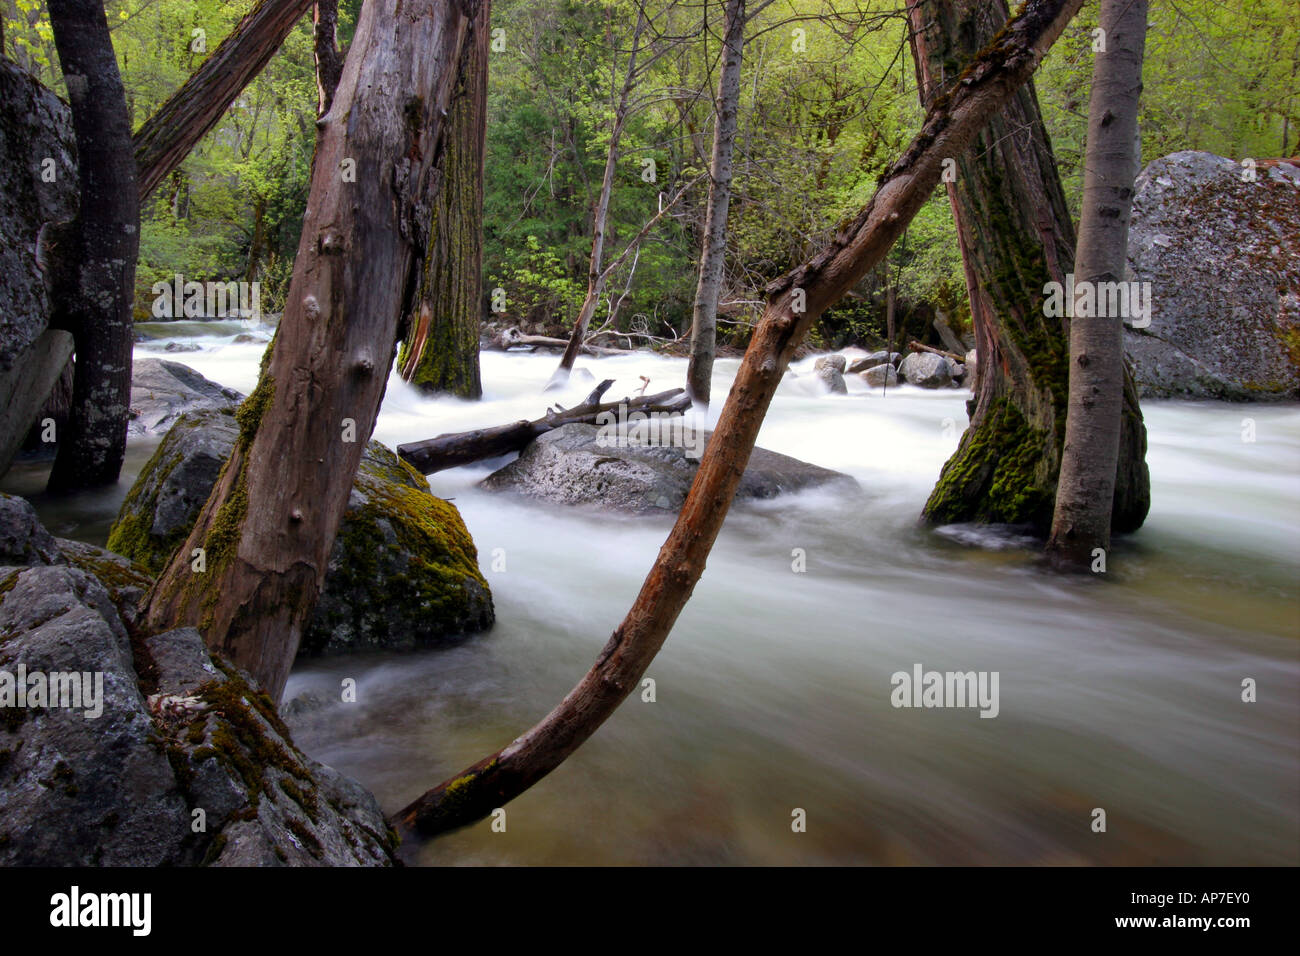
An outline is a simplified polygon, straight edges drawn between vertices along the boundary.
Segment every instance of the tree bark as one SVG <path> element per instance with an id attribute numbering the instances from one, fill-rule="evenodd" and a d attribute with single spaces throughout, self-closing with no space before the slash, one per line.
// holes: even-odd
<path id="1" fill-rule="evenodd" d="M 134 138 L 138 191 L 142 201 L 173 170 L 220 120 L 233 100 L 264 67 L 305 12 L 312 0 L 262 0 L 234 29 L 198 69 L 141 127 Z"/>
<path id="2" fill-rule="evenodd" d="M 74 337 L 76 357 L 71 412 L 49 478 L 49 490 L 57 492 L 115 483 L 120 473 L 125 450 L 132 366 L 130 359 L 133 343 L 132 306 L 139 239 L 139 208 L 126 99 L 101 0 L 50 0 L 48 7 L 56 45 L 67 86 L 78 150 L 80 209 L 71 240 L 59 244 L 57 273 L 72 280 L 54 291 L 56 301 L 51 326 L 69 329 Z"/>
<path id="3" fill-rule="evenodd" d="M 1095 55 L 1091 92 L 1082 205 L 1075 269 L 1076 287 L 1085 282 L 1094 290 L 1102 283 L 1123 283 L 1126 279 L 1128 234 L 1138 161 L 1138 114 L 1149 0 L 1102 0 L 1099 21 L 1106 47 Z M 1112 508 L 1124 404 L 1123 317 L 1099 308 L 1092 316 L 1075 314 L 1070 323 L 1069 407 L 1051 534 L 1047 546 L 1048 557 L 1058 568 L 1090 569 L 1095 549 L 1109 550 Z"/>
<path id="4" fill-rule="evenodd" d="M 313 50 L 316 69 L 318 93 L 318 116 L 323 116 L 329 111 L 343 68 L 343 57 L 337 45 L 338 0 L 316 0 L 313 13 Z"/>
<path id="5" fill-rule="evenodd" d="M 716 120 L 710 167 L 710 184 L 697 289 L 693 309 L 691 351 L 687 374 L 687 386 L 693 400 L 707 408 L 710 400 L 712 372 L 716 348 L 717 310 L 725 260 L 728 216 L 732 177 L 732 156 L 737 127 L 740 89 L 740 79 L 746 18 L 744 0 L 727 0 L 726 6 L 722 66 L 716 110 Z"/>
<path id="6" fill-rule="evenodd" d="M 478 9 L 474 0 L 368 0 L 362 11 L 330 113 L 322 119 L 306 215 L 283 317 L 257 387 L 239 410 L 240 438 L 184 546 L 174 555 L 147 598 L 146 621 L 154 630 L 197 624 L 209 645 L 249 672 L 275 702 L 279 700 L 306 621 L 316 601 L 361 455 L 374 424 L 394 352 L 402 307 L 419 277 L 414 262 L 428 239 L 419 233 L 445 131 L 444 122 L 468 21 Z M 196 549 L 205 548 L 206 571 L 195 573 L 190 559 Z"/>
<path id="7" fill-rule="evenodd" d="M 410 309 L 405 338 L 398 360 L 401 377 L 426 393 L 448 393 L 473 400 L 482 396 L 479 356 L 482 276 L 483 185 L 489 53 L 489 6 L 486 2 L 465 43 L 459 81 L 447 122 L 447 144 L 442 156 L 439 197 L 430 205 L 433 210 L 420 290 Z"/>
<path id="8" fill-rule="evenodd" d="M 1028 525 L 1044 535 L 1050 526 L 1067 414 L 1068 329 L 1064 320 L 1045 316 L 1042 291 L 1049 281 L 1063 282 L 1073 263 L 1075 233 L 1032 84 L 1024 86 L 963 154 L 955 155 L 956 181 L 949 184 L 956 205 L 979 357 L 978 391 L 968 405 L 970 424 L 925 506 L 922 518 L 932 525 L 972 521 Z M 908 7 L 922 104 L 940 101 L 959 74 L 1002 27 L 1007 18 L 1006 0 L 913 0 Z M 1145 464 L 1145 433 L 1131 376 L 1126 386 L 1125 435 L 1116 479 L 1114 518 L 1117 531 L 1140 527 L 1149 506 L 1149 479 Z"/>
<path id="9" fill-rule="evenodd" d="M 392 822 L 404 831 L 428 836 L 473 823 L 540 780 L 590 737 L 634 689 L 667 636 L 699 578 L 751 454 L 762 420 L 790 359 L 814 321 L 882 259 L 941 180 L 943 158 L 963 153 L 976 133 L 1031 74 L 1083 0 L 1028 0 L 1019 16 L 1012 20 L 943 101 L 932 105 L 922 129 L 901 158 L 884 174 L 872 199 L 820 255 L 768 286 L 768 300 L 681 512 L 629 612 L 580 684 L 541 722 L 506 746 L 434 788 L 393 816 Z"/>

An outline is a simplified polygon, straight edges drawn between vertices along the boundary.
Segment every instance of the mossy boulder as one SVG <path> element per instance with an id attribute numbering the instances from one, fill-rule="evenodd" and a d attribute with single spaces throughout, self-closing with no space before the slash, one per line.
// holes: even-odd
<path id="1" fill-rule="evenodd" d="M 301 655 L 339 654 L 362 650 L 409 649 L 447 644 L 492 625 L 494 614 L 490 590 L 478 568 L 476 548 L 455 506 L 430 493 L 425 478 L 374 440 L 366 448 L 329 562 L 322 593 L 299 650 Z M 184 414 L 171 428 L 133 486 L 110 533 L 108 548 L 157 575 L 178 546 L 183 544 L 239 436 L 239 424 L 227 410 L 210 409 Z"/>

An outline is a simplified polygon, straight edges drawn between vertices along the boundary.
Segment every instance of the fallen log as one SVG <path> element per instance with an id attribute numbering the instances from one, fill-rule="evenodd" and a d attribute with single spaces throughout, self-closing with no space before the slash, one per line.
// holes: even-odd
<path id="1" fill-rule="evenodd" d="M 961 355 L 929 346 L 913 340 L 908 345 L 909 350 L 913 352 L 926 352 L 939 355 L 953 360 L 959 363 L 965 363 L 965 355 Z"/>
<path id="2" fill-rule="evenodd" d="M 569 340 L 541 335 L 525 334 L 514 328 L 510 328 L 490 340 L 489 347 L 495 350 L 507 351 L 517 347 L 565 349 Z M 635 350 L 585 344 L 581 348 L 582 352 L 595 356 L 631 354 Z"/>
<path id="3" fill-rule="evenodd" d="M 684 389 L 679 388 L 643 397 L 627 397 L 618 402 L 596 403 L 613 382 L 608 380 L 597 387 L 580 406 L 567 410 L 557 405 L 540 418 L 532 421 L 523 420 L 495 427 L 440 435 L 432 439 L 400 445 L 395 449 L 401 458 L 426 475 L 450 468 L 521 450 L 540 435 L 567 424 L 598 424 L 597 417 L 607 412 L 640 413 L 682 414 L 692 405 Z"/>

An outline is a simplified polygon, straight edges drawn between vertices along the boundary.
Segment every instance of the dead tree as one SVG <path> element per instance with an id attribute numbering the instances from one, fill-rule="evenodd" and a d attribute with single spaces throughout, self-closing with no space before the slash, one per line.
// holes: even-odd
<path id="1" fill-rule="evenodd" d="M 162 572 L 146 601 L 147 626 L 159 631 L 184 624 L 198 625 L 208 644 L 251 673 L 275 702 L 279 700 L 305 624 L 315 604 L 363 450 L 374 425 L 393 358 L 405 294 L 417 280 L 416 261 L 428 238 L 419 232 L 420 206 L 432 194 L 429 182 L 437 163 L 463 41 L 477 0 L 368 0 L 362 11 L 330 112 L 322 118 L 305 220 L 283 316 L 256 389 L 239 409 L 240 438 L 187 540 Z M 204 570 L 192 562 L 201 548 Z"/>
<path id="2" fill-rule="evenodd" d="M 600 396 L 614 381 L 606 380 L 580 405 L 571 409 L 555 408 L 539 419 L 520 421 L 490 428 L 440 435 L 432 439 L 397 446 L 398 455 L 422 473 L 427 474 L 521 450 L 538 436 L 568 424 L 599 424 L 599 417 L 608 412 L 678 415 L 689 409 L 692 403 L 683 389 L 675 389 L 649 396 L 628 397 L 619 402 L 599 403 Z"/>

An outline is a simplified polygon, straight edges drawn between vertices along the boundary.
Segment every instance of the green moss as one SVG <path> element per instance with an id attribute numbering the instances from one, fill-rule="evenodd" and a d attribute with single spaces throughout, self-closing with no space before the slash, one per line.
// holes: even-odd
<path id="1" fill-rule="evenodd" d="M 164 439 L 144 467 L 124 501 L 117 520 L 110 530 L 107 545 L 109 551 L 126 557 L 139 564 L 147 573 L 155 575 L 162 571 L 170 557 L 184 542 L 188 535 L 188 528 L 177 529 L 165 537 L 154 536 L 152 532 L 154 505 L 158 490 L 171 472 L 183 461 L 183 455 L 175 449 L 175 442 Z M 197 421 L 189 416 L 183 416 L 172 429 L 196 427 Z"/>
<path id="2" fill-rule="evenodd" d="M 313 832 L 305 824 L 293 817 L 288 817 L 286 821 L 288 828 L 303 846 L 313 857 L 320 859 L 323 855 L 323 848 Z"/>
<path id="3" fill-rule="evenodd" d="M 0 583 L 0 602 L 5 594 L 11 590 L 16 584 L 20 575 L 20 571 L 11 571 Z"/>
<path id="4" fill-rule="evenodd" d="M 245 450 L 249 448 L 274 400 L 275 388 L 274 379 L 264 372 L 260 377 L 257 385 L 254 390 L 240 405 L 234 414 L 240 429 L 239 445 Z"/>

